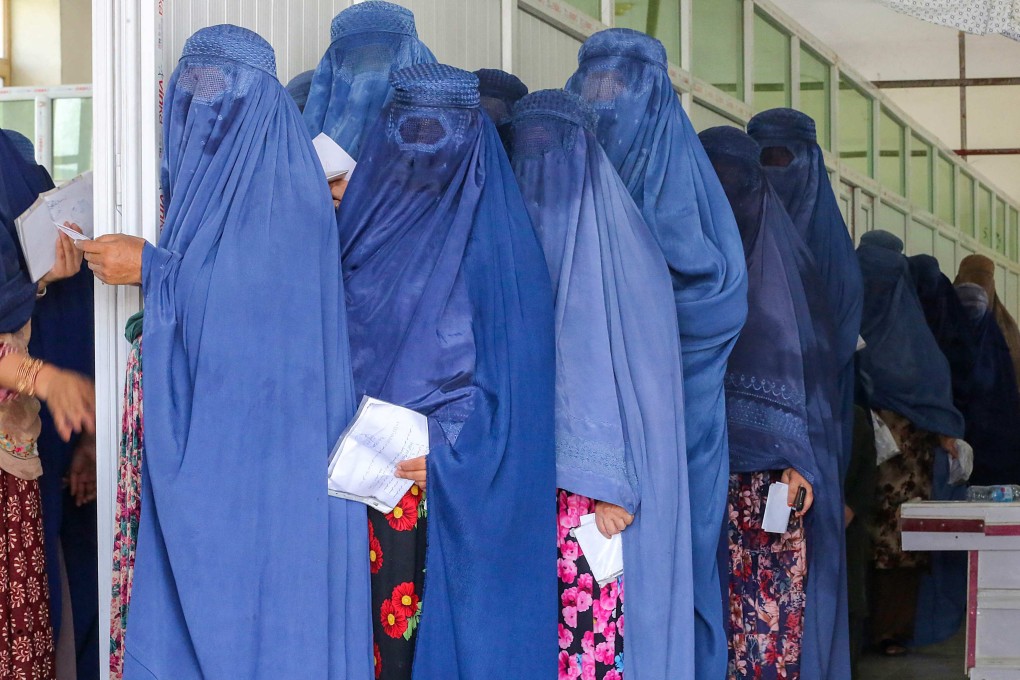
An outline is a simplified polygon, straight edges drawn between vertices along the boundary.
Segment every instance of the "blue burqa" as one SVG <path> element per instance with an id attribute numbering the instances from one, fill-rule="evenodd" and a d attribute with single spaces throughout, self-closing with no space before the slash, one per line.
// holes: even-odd
<path id="1" fill-rule="evenodd" d="M 490 117 L 496 125 L 508 153 L 510 153 L 511 116 L 514 105 L 523 97 L 528 94 L 528 87 L 516 76 L 498 69 L 481 69 L 474 72 L 479 79 L 480 101 L 481 107 Z"/>
<path id="2" fill-rule="evenodd" d="M 955 286 L 967 315 L 967 325 L 975 350 L 976 360 L 971 376 L 971 390 L 961 409 L 966 421 L 966 441 L 974 448 L 974 468 L 969 481 L 970 485 L 1020 484 L 1020 429 L 1016 426 L 1020 418 L 1020 404 L 1009 349 L 985 290 L 978 284 L 966 283 Z"/>
<path id="3" fill-rule="evenodd" d="M 808 564 L 800 668 L 804 680 L 848 680 L 850 676 L 843 505 L 838 459 L 832 453 L 840 444 L 840 429 L 832 420 L 833 405 L 839 398 L 832 342 L 834 322 L 813 258 L 759 163 L 760 147 L 748 136 L 732 126 L 705 130 L 700 136 L 731 202 L 742 236 L 748 271 L 748 318 L 729 360 L 726 383 L 731 470 L 744 473 L 795 468 L 813 485 L 814 503 L 804 519 Z"/>
<path id="4" fill-rule="evenodd" d="M 597 136 L 658 241 L 670 270 L 679 329 L 685 400 L 684 413 L 691 509 L 697 680 L 716 680 L 725 674 L 727 649 L 723 626 L 722 596 L 716 556 L 723 525 L 728 486 L 728 450 L 723 382 L 728 358 L 746 316 L 746 267 L 739 233 L 724 192 L 669 79 L 664 45 L 647 35 L 628 29 L 609 29 L 593 36 L 581 47 L 578 71 L 566 86 L 592 104 L 598 116 Z"/>
<path id="5" fill-rule="evenodd" d="M 547 90 L 528 95 L 517 104 L 513 119 L 513 165 L 552 277 L 556 318 L 556 432 L 557 486 L 568 491 L 619 505 L 635 516 L 634 523 L 623 532 L 626 604 L 625 669 L 630 680 L 691 677 L 694 663 L 690 519 L 683 421 L 683 384 L 679 367 L 680 349 L 668 267 L 651 230 L 594 135 L 594 114 L 585 102 L 563 90 Z"/>
<path id="6" fill-rule="evenodd" d="M 303 112 L 307 102 L 314 74 L 314 70 L 310 70 L 301 73 L 289 81 L 286 87 L 287 91 L 295 102 L 299 110 Z"/>
<path id="7" fill-rule="evenodd" d="M 331 43 L 314 74 L 303 115 L 312 138 L 324 132 L 349 153 L 355 160 L 359 160 L 365 135 L 375 124 L 392 91 L 389 79 L 393 72 L 412 65 L 436 62 L 434 55 L 417 37 L 413 12 L 401 6 L 379 0 L 368 0 L 344 9 L 334 18 L 331 28 Z"/>
<path id="8" fill-rule="evenodd" d="M 362 158 L 339 211 L 356 392 L 411 408 L 429 417 L 432 442 L 427 465 L 428 543 L 422 612 L 413 670 L 415 680 L 553 677 L 557 662 L 557 599 L 553 409 L 554 377 L 552 296 L 545 261 L 495 127 L 479 106 L 478 80 L 473 74 L 444 65 L 430 64 L 406 68 L 393 75 L 394 98 L 368 137 Z"/>
<path id="9" fill-rule="evenodd" d="M 38 185 L 33 179 L 34 174 L 33 167 L 26 162 L 19 149 L 7 134 L 0 134 L 0 227 L 0 309 L 0 333 L 13 333 L 18 331 L 30 320 L 36 300 L 37 286 L 29 276 L 17 234 L 15 221 L 38 197 Z"/>
<path id="10" fill-rule="evenodd" d="M 895 235 L 879 230 L 863 234 L 857 252 L 864 283 L 864 302 L 861 333 L 867 345 L 860 353 L 860 369 L 871 381 L 871 403 L 873 408 L 890 410 L 907 419 L 918 429 L 945 436 L 962 438 L 964 434 L 964 419 L 953 404 L 950 367 L 926 322 L 909 269 L 906 257 L 902 254 L 903 242 Z"/>
<path id="11" fill-rule="evenodd" d="M 124 673 L 125 680 L 212 680 L 300 678 L 366 680 L 373 677 L 366 512 L 364 505 L 328 498 L 325 478 L 330 451 L 354 410 L 336 222 L 322 170 L 295 105 L 276 78 L 273 48 L 255 33 L 233 25 L 202 29 L 189 39 L 166 91 L 162 177 L 168 213 L 158 246 L 146 245 L 143 255 L 145 440 L 142 503 Z"/>
<path id="12" fill-rule="evenodd" d="M 840 459 L 841 476 L 845 474 L 850 461 L 853 427 L 854 358 L 861 324 L 863 297 L 861 274 L 851 237 L 841 214 L 828 177 L 821 148 L 817 142 L 815 123 L 809 116 L 791 109 L 772 109 L 756 115 L 748 124 L 748 132 L 763 148 L 762 161 L 772 185 L 814 257 L 834 315 L 836 335 L 832 346 L 839 364 L 841 399 L 834 407 L 839 417 L 842 444 L 836 452 Z"/>

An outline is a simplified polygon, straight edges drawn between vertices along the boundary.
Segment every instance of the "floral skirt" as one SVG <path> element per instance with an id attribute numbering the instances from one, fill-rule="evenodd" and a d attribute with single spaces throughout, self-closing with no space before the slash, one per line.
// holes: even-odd
<path id="1" fill-rule="evenodd" d="M 414 484 L 390 514 L 384 514 L 369 507 L 369 550 L 373 614 L 375 678 L 383 680 L 411 680 L 417 629 L 421 616 L 427 537 L 427 506 L 422 491 Z"/>
<path id="2" fill-rule="evenodd" d="M 0 536 L 0 677 L 21 680 L 50 680 L 55 677 L 55 651 L 50 616 L 39 486 L 36 481 L 27 481 L 0 470 L 0 501 L 4 516 L 4 531 Z"/>
<path id="3" fill-rule="evenodd" d="M 729 658 L 728 679 L 798 680 L 802 637 L 807 571 L 807 554 L 802 520 L 792 516 L 786 533 L 781 535 L 764 532 L 761 527 L 769 485 L 780 478 L 781 472 L 776 471 L 730 475 L 727 528 L 730 560 L 729 583 Z"/>
<path id="4" fill-rule="evenodd" d="M 572 680 L 577 677 L 586 680 L 622 680 L 624 667 L 623 644 L 624 626 L 623 603 L 623 577 L 601 588 L 595 581 L 587 562 L 570 531 L 580 525 L 580 517 L 594 512 L 595 500 L 559 489 L 557 499 L 558 532 L 557 537 L 560 604 L 559 631 L 559 665 L 558 680 Z"/>
<path id="5" fill-rule="evenodd" d="M 128 359 L 120 446 L 118 462 L 117 495 L 113 564 L 110 645 L 110 680 L 121 680 L 123 673 L 124 634 L 126 630 L 131 591 L 141 504 L 141 467 L 143 448 L 143 421 L 141 384 L 140 339 L 134 342 Z"/>

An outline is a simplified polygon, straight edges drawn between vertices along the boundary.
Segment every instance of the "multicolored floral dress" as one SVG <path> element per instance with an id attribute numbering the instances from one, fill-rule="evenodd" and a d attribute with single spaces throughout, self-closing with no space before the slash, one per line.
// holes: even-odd
<path id="1" fill-rule="evenodd" d="M 560 489 L 557 495 L 558 517 L 558 567 L 560 602 L 558 680 L 622 680 L 624 671 L 623 638 L 624 634 L 623 577 L 602 587 L 595 582 L 588 564 L 577 542 L 569 532 L 580 525 L 580 517 L 594 512 L 595 503 L 593 499 Z"/>
<path id="2" fill-rule="evenodd" d="M 427 537 L 427 507 L 425 495 L 417 485 L 412 486 L 391 513 L 384 514 L 369 507 L 369 546 L 374 634 L 375 678 L 382 680 L 411 680 L 417 629 L 421 616 Z"/>
<path id="3" fill-rule="evenodd" d="M 114 542 L 110 643 L 110 680 L 121 680 L 123 673 L 124 639 L 131 593 L 136 544 L 141 508 L 141 466 L 143 450 L 143 427 L 141 353 L 141 330 L 140 323 L 134 333 L 129 321 L 129 339 L 132 343 L 127 365 L 118 466 L 117 499 Z"/>
<path id="4" fill-rule="evenodd" d="M 761 526 L 770 483 L 780 480 L 781 471 L 734 474 L 730 476 L 727 527 L 730 561 L 729 586 L 729 660 L 728 679 L 752 678 L 756 680 L 799 680 L 807 572 L 807 553 L 802 520 L 792 515 L 787 532 L 781 535 L 764 532 Z"/>
<path id="5" fill-rule="evenodd" d="M 0 511 L 3 515 L 0 537 L 0 678 L 15 678 L 19 680 L 50 680 L 55 677 L 55 649 L 51 622 L 39 484 L 42 468 L 38 457 L 37 440 L 41 427 L 39 416 L 40 404 L 37 399 L 6 390 L 0 390 Z M 0 334 L 0 357 L 17 352 L 27 356 L 30 327 L 26 326 L 15 334 Z"/>

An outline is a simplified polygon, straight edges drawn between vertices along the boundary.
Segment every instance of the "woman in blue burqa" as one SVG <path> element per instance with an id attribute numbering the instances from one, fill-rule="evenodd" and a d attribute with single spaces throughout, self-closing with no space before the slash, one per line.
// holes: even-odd
<path id="1" fill-rule="evenodd" d="M 409 66 L 436 61 L 431 51 L 418 37 L 413 13 L 404 7 L 380 0 L 368 0 L 344 9 L 334 19 L 331 26 L 331 43 L 315 71 L 302 115 L 313 138 L 324 132 L 356 160 L 360 160 L 366 133 L 374 126 L 392 91 L 389 79 L 393 72 Z"/>
<path id="2" fill-rule="evenodd" d="M 833 320 L 810 250 L 799 235 L 760 163 L 760 147 L 751 137 L 731 126 L 704 130 L 700 136 L 731 203 L 742 236 L 748 271 L 748 320 L 728 362 L 726 381 L 730 452 L 729 506 L 723 568 L 728 574 L 730 678 L 846 680 L 850 677 L 842 492 L 834 449 L 838 447 L 840 430 L 832 425 L 832 405 L 839 397 L 832 346 Z M 786 501 L 792 506 L 801 487 L 806 491 L 804 509 L 792 514 L 785 534 L 765 533 L 762 522 L 770 485 L 780 481 L 789 485 Z"/>
<path id="3" fill-rule="evenodd" d="M 739 233 L 724 192 L 682 107 L 668 74 L 665 48 L 658 40 L 629 29 L 608 29 L 588 39 L 579 52 L 579 68 L 566 87 L 592 104 L 598 116 L 597 137 L 622 178 L 658 242 L 671 272 L 680 339 L 685 405 L 684 413 L 691 510 L 696 654 L 696 680 L 715 680 L 725 674 L 727 649 L 723 626 L 722 596 L 716 554 L 723 525 L 728 483 L 728 452 L 723 381 L 727 360 L 746 316 L 746 269 Z M 662 366 L 664 373 L 676 367 Z"/>
<path id="4" fill-rule="evenodd" d="M 900 453 L 879 465 L 878 502 L 872 529 L 876 564 L 873 575 L 871 631 L 872 639 L 886 655 L 902 655 L 912 637 L 920 576 L 929 565 L 928 553 L 903 551 L 900 538 L 899 509 L 904 501 L 931 498 L 933 464 L 938 446 L 955 456 L 955 439 L 964 437 L 964 419 L 954 405 L 950 366 L 928 326 L 905 258 L 901 239 L 882 230 L 864 233 L 857 251 L 864 283 L 864 303 L 861 333 L 867 345 L 860 353 L 860 369 L 871 384 L 871 405 L 895 436 Z"/>
<path id="5" fill-rule="evenodd" d="M 426 457 L 402 463 L 398 474 L 416 482 L 390 514 L 369 510 L 372 569 L 372 616 L 375 629 L 377 676 L 385 680 L 471 680 L 494 677 L 539 678 L 554 676 L 556 660 L 556 590 L 554 517 L 555 463 L 553 433 L 553 316 L 550 283 L 543 256 L 494 124 L 480 108 L 477 76 L 445 65 L 429 64 L 406 68 L 393 74 L 394 97 L 366 139 L 359 166 L 339 211 L 344 277 L 350 321 L 352 359 L 357 393 L 404 406 L 428 416 L 432 448 Z"/>
<path id="6" fill-rule="evenodd" d="M 490 117 L 496 125 L 508 154 L 510 153 L 511 116 L 514 105 L 523 97 L 528 94 L 528 88 L 517 76 L 498 69 L 480 69 L 474 72 L 479 79 L 479 86 L 481 98 L 481 107 Z"/>
<path id="7" fill-rule="evenodd" d="M 668 267 L 651 230 L 594 135 L 595 117 L 589 105 L 571 92 L 548 90 L 528 95 L 516 105 L 513 120 L 513 165 L 552 277 L 556 318 L 556 450 L 560 610 L 558 677 L 606 680 L 636 680 L 692 676 L 695 651 L 691 612 L 690 508 L 688 504 L 683 392 L 677 322 Z M 572 531 L 590 513 L 605 537 L 622 533 L 624 576 L 599 585 Z M 626 655 L 624 644 L 624 589 L 626 593 Z"/>
<path id="8" fill-rule="evenodd" d="M 83 244 L 94 272 L 107 283 L 141 283 L 145 301 L 144 346 L 145 454 L 143 462 L 142 503 L 124 669 L 125 680 L 201 680 L 307 678 L 366 680 L 372 677 L 367 528 L 364 505 L 327 497 L 325 474 L 330 450 L 353 413 L 354 400 L 339 262 L 339 237 L 322 169 L 294 102 L 276 78 L 274 50 L 262 37 L 234 25 L 202 29 L 189 39 L 167 89 L 162 167 L 167 216 L 158 246 L 130 236 L 105 236 Z"/>
<path id="9" fill-rule="evenodd" d="M 853 434 L 854 358 L 860 333 L 863 298 L 860 268 L 854 253 L 854 245 L 835 198 L 817 139 L 815 123 L 808 115 L 791 109 L 772 109 L 756 115 L 748 124 L 748 132 L 762 147 L 762 163 L 776 192 L 813 255 L 832 309 L 836 326 L 836 336 L 833 348 L 839 363 L 841 398 L 834 406 L 842 429 L 841 445 L 835 453 L 840 457 L 841 475 L 845 474 L 850 460 Z"/>

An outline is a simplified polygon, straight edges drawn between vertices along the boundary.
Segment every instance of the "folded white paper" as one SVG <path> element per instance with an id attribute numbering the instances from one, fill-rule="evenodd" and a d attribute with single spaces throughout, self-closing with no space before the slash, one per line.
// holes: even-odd
<path id="1" fill-rule="evenodd" d="M 30 275 L 33 281 L 38 281 L 54 267 L 59 226 L 68 221 L 81 227 L 85 237 L 91 238 L 94 232 L 92 172 L 87 172 L 58 188 L 40 195 L 37 199 L 16 221 L 16 227 Z"/>
<path id="2" fill-rule="evenodd" d="M 67 227 L 62 224 L 55 223 L 56 228 L 61 232 L 65 234 L 74 241 L 81 241 L 92 240 L 87 236 Z"/>
<path id="3" fill-rule="evenodd" d="M 328 182 L 344 177 L 349 178 L 358 163 L 340 146 L 330 137 L 324 133 L 320 133 L 313 141 L 313 145 L 316 151 Z"/>
<path id="4" fill-rule="evenodd" d="M 600 532 L 595 522 L 595 514 L 583 515 L 580 519 L 581 525 L 572 530 L 572 534 L 577 541 L 597 583 L 602 587 L 613 581 L 623 574 L 622 534 L 617 534 L 608 539 Z"/>
<path id="5" fill-rule="evenodd" d="M 384 513 L 390 513 L 412 485 L 412 481 L 394 477 L 397 464 L 405 460 L 429 454 L 429 438 L 427 418 L 416 411 L 365 396 L 353 420 L 341 436 L 332 453 L 328 470 L 328 494 L 333 496 L 364 503 Z"/>
<path id="6" fill-rule="evenodd" d="M 788 504 L 789 485 L 781 482 L 775 482 L 770 485 L 762 525 L 763 531 L 770 533 L 784 534 L 787 530 L 790 516 L 793 510 Z"/>

